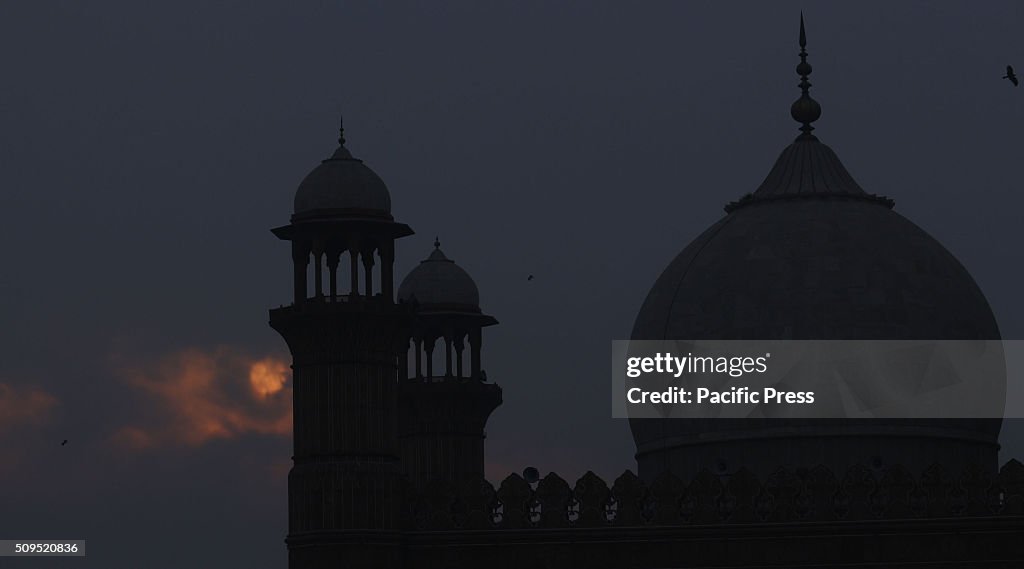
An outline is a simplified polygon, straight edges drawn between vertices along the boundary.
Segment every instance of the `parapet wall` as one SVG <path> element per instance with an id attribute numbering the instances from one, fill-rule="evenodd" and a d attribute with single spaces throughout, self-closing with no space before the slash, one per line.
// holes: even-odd
<path id="1" fill-rule="evenodd" d="M 553 472 L 532 486 L 516 473 L 507 477 L 496 490 L 486 479 L 456 486 L 444 481 L 429 482 L 419 494 L 407 489 L 403 509 L 403 525 L 408 530 L 497 530 L 543 528 L 582 528 L 732 524 L 778 522 L 819 522 L 848 520 L 954 518 L 1024 515 L 1024 463 L 1011 459 L 994 477 L 978 467 L 954 474 L 935 464 L 916 477 L 899 465 L 878 469 L 857 465 L 838 475 L 825 467 L 779 471 L 762 481 L 745 469 L 725 476 L 703 471 L 687 482 L 667 472 L 648 485 L 628 470 L 610 485 L 589 471 L 572 486 Z"/>

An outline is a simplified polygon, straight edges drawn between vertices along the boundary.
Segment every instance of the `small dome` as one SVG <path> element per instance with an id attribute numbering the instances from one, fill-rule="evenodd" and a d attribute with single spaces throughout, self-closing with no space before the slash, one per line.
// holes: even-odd
<path id="1" fill-rule="evenodd" d="M 331 157 L 321 162 L 301 183 L 296 193 L 294 203 L 295 216 L 350 215 L 390 218 L 391 202 L 389 191 L 378 175 L 360 160 L 353 157 L 344 145 L 344 138 L 340 136 L 338 148 Z"/>
<path id="2" fill-rule="evenodd" d="M 435 241 L 435 250 L 405 277 L 398 290 L 398 299 L 405 301 L 415 301 L 422 307 L 442 307 L 479 312 L 479 293 L 476 284 L 466 271 L 445 256 L 439 246 L 439 242 Z"/>

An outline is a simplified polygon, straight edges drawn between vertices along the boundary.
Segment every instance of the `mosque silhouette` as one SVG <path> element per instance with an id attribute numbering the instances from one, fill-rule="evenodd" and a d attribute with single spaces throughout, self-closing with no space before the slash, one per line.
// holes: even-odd
<path id="1" fill-rule="evenodd" d="M 293 356 L 294 464 L 288 476 L 288 550 L 291 569 L 507 567 L 671 568 L 675 567 L 1023 567 L 1024 556 L 1024 465 L 1014 459 L 998 468 L 998 419 L 903 420 L 631 419 L 638 468 L 608 482 L 589 472 L 572 485 L 557 475 L 511 474 L 496 488 L 484 478 L 484 427 L 491 412 L 502 403 L 502 388 L 486 379 L 482 363 L 482 331 L 498 321 L 481 311 L 476 283 L 434 243 L 434 250 L 394 290 L 395 241 L 414 232 L 391 216 L 391 197 L 382 179 L 347 150 L 342 132 L 337 150 L 301 181 L 290 223 L 272 232 L 292 244 L 294 303 L 270 311 L 270 325 L 283 336 Z M 790 110 L 802 133 L 783 152 L 759 189 L 726 206 L 726 215 L 682 250 L 653 286 L 636 319 L 632 339 L 877 339 L 1000 340 L 999 330 L 989 305 L 970 275 L 944 247 L 893 209 L 893 200 L 864 192 L 831 149 L 811 133 L 822 109 L 811 97 L 804 25 L 800 17 L 800 95 Z M 441 342 L 444 362 L 432 359 Z"/>

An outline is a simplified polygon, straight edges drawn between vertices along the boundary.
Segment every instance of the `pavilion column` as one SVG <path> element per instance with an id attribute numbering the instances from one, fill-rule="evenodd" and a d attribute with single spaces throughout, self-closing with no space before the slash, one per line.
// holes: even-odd
<path id="1" fill-rule="evenodd" d="M 450 336 L 447 335 L 443 337 L 445 345 L 445 355 L 446 359 L 445 376 L 447 378 L 452 378 L 452 340 Z"/>
<path id="2" fill-rule="evenodd" d="M 364 293 L 367 298 L 372 298 L 373 294 L 373 275 L 372 268 L 374 264 L 374 248 L 370 247 L 362 251 L 362 260 L 365 272 L 364 277 L 365 284 Z"/>
<path id="3" fill-rule="evenodd" d="M 355 297 L 359 295 L 358 280 L 358 249 L 353 246 L 349 249 L 351 273 L 350 286 L 350 293 L 351 297 Z"/>
<path id="4" fill-rule="evenodd" d="M 456 377 L 463 378 L 463 353 L 464 347 L 463 334 L 460 333 L 454 338 L 453 343 L 456 356 Z"/>
<path id="5" fill-rule="evenodd" d="M 404 376 L 403 379 L 410 380 L 409 365 L 409 355 L 413 345 L 412 340 L 406 342 L 405 350 L 402 368 Z"/>
<path id="6" fill-rule="evenodd" d="M 393 274 L 394 244 L 392 241 L 388 241 L 380 250 L 382 264 L 381 271 L 381 293 L 385 302 L 394 302 L 393 289 Z"/>
<path id="7" fill-rule="evenodd" d="M 307 271 L 310 253 L 310 245 L 306 242 L 296 241 L 292 241 L 292 253 L 294 268 L 294 303 L 297 305 L 303 303 L 307 298 L 308 292 Z"/>
<path id="8" fill-rule="evenodd" d="M 418 337 L 414 339 L 415 351 L 415 377 L 420 380 L 424 379 L 423 373 L 422 358 L 424 347 L 422 338 Z"/>
<path id="9" fill-rule="evenodd" d="M 319 241 L 314 241 L 312 251 L 315 262 L 314 276 L 315 282 L 314 291 L 314 295 L 317 300 L 323 300 L 323 256 L 324 252 L 322 243 Z"/>
<path id="10" fill-rule="evenodd" d="M 469 341 L 471 349 L 471 376 L 475 379 L 480 379 L 481 363 L 480 359 L 482 336 L 480 328 L 473 328 L 469 334 Z"/>
<path id="11" fill-rule="evenodd" d="M 432 338 L 425 343 L 426 365 L 426 377 L 429 382 L 433 376 L 433 354 L 436 338 Z"/>
<path id="12" fill-rule="evenodd" d="M 329 290 L 330 300 L 332 303 L 337 302 L 337 296 L 338 292 L 337 283 L 337 275 L 340 259 L 340 251 L 335 250 L 333 247 L 329 247 L 327 253 L 327 262 L 329 270 Z"/>

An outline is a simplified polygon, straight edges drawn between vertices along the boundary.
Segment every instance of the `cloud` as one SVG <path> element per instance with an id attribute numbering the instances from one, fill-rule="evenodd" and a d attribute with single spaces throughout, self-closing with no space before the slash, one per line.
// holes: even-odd
<path id="1" fill-rule="evenodd" d="M 264 399 L 272 396 L 283 389 L 288 376 L 288 365 L 282 360 L 268 357 L 252 363 L 249 372 L 249 382 L 254 392 Z"/>
<path id="2" fill-rule="evenodd" d="M 59 404 L 58 398 L 46 391 L 32 386 L 22 386 L 5 383 L 0 383 L 0 440 L 3 444 L 4 454 L 0 462 L 0 479 L 5 480 L 5 485 L 10 484 L 6 480 L 23 468 L 27 457 L 48 436 L 44 429 L 53 423 L 55 409 Z"/>
<path id="3" fill-rule="evenodd" d="M 141 428 L 133 426 L 126 426 L 118 429 L 114 434 L 112 439 L 118 446 L 126 448 L 130 450 L 142 450 L 151 447 L 155 441 L 154 437 L 145 430 Z"/>
<path id="4" fill-rule="evenodd" d="M 20 387 L 0 382 L 0 436 L 17 427 L 24 426 L 37 426 L 45 424 L 51 419 L 53 408 L 57 406 L 58 400 L 51 394 L 41 389 L 33 387 Z"/>
<path id="5" fill-rule="evenodd" d="M 199 446 L 215 440 L 231 439 L 250 434 L 281 436 L 290 435 L 292 429 L 290 374 L 289 366 L 283 358 L 274 356 L 254 357 L 228 346 L 205 350 L 194 348 L 142 361 L 133 361 L 122 355 L 115 358 L 116 373 L 136 394 L 140 415 L 114 432 L 111 441 L 123 448 L 138 450 L 167 445 Z"/>

